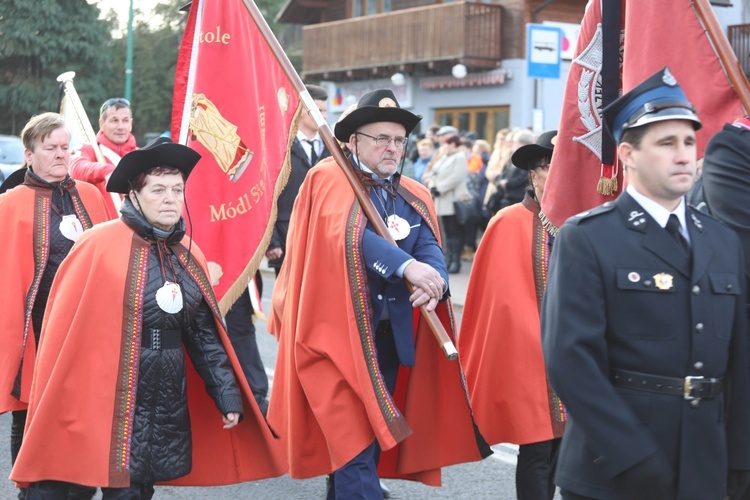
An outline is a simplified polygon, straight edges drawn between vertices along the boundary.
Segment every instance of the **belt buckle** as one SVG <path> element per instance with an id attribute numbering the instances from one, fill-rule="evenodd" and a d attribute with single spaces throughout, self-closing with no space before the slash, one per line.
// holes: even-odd
<path id="1" fill-rule="evenodd" d="M 151 349 L 154 350 L 162 350 L 162 331 L 159 329 L 151 329 L 151 344 L 152 342 Z"/>
<path id="2" fill-rule="evenodd" d="M 692 382 L 695 380 L 703 380 L 705 376 L 686 376 L 684 380 L 683 396 L 685 400 L 692 400 L 701 399 L 701 397 L 697 397 L 690 395 L 694 387 Z"/>

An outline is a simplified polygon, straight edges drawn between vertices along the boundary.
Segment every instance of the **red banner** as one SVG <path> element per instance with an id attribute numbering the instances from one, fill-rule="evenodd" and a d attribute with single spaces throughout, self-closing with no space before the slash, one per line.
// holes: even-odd
<path id="1" fill-rule="evenodd" d="M 621 43 L 623 92 L 628 91 L 663 67 L 667 65 L 697 110 L 704 127 L 698 132 L 698 154 L 700 158 L 709 138 L 726 123 L 744 115 L 739 99 L 731 86 L 709 39 L 690 0 L 621 0 L 624 4 Z M 542 210 L 551 224 L 558 228 L 569 217 L 615 198 L 624 188 L 622 172 L 615 169 L 613 174 L 601 161 L 602 128 L 600 103 L 601 89 L 600 78 L 602 66 L 602 0 L 589 0 L 583 20 L 575 54 L 567 81 L 557 141 L 542 202 Z M 617 189 L 610 197 L 600 193 L 601 179 L 617 178 Z"/>
<path id="2" fill-rule="evenodd" d="M 192 220 L 191 235 L 206 256 L 214 288 L 222 310 L 226 312 L 240 294 L 244 292 L 260 264 L 276 218 L 276 200 L 288 177 L 289 167 L 288 150 L 293 139 L 300 99 L 242 0 L 193 0 L 177 64 L 173 110 L 172 137 L 203 155 L 192 174 L 186 190 L 186 212 Z"/>

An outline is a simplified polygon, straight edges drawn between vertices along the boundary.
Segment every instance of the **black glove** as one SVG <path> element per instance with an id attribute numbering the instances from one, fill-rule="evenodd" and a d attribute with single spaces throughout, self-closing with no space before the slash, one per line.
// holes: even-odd
<path id="1" fill-rule="evenodd" d="M 746 497 L 745 494 L 750 492 L 746 491 L 750 485 L 750 471 L 744 470 L 730 470 L 728 476 L 728 500 L 740 500 Z"/>
<path id="2" fill-rule="evenodd" d="M 434 188 L 434 186 L 430 188 L 430 192 L 433 197 L 436 198 L 440 196 L 440 193 L 435 186 Z"/>
<path id="3" fill-rule="evenodd" d="M 628 498 L 636 498 L 640 500 L 657 500 L 672 499 L 676 497 L 676 474 L 668 460 L 661 450 L 621 473 L 613 478 L 618 490 L 628 493 Z"/>

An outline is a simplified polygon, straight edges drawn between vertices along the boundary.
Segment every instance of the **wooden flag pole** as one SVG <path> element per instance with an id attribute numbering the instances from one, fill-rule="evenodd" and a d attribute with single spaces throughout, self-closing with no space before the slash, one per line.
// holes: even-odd
<path id="1" fill-rule="evenodd" d="M 366 216 L 373 225 L 377 233 L 391 244 L 397 246 L 358 177 L 348 167 L 348 161 L 328 125 L 307 91 L 302 81 L 275 37 L 258 8 L 251 0 L 242 0 L 263 36 L 313 119 L 323 140 L 334 159 L 344 172 Z M 427 311 L 425 306 L 421 306 L 421 314 L 426 320 L 437 341 L 449 360 L 457 359 L 457 350 L 434 311 Z M 407 286 L 412 292 L 412 287 L 407 281 Z"/>
<path id="2" fill-rule="evenodd" d="M 746 114 L 750 112 L 750 84 L 741 68 L 734 52 L 717 20 L 708 0 L 693 0 L 693 4 L 699 18 L 702 23 L 727 75 L 729 80 L 740 100 Z"/>

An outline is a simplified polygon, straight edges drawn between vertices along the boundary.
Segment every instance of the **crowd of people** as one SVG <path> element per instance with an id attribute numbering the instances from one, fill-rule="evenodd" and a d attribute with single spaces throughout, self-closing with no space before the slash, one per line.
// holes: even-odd
<path id="1" fill-rule="evenodd" d="M 461 261 L 471 261 L 489 221 L 499 210 L 522 201 L 529 186 L 529 177 L 527 172 L 513 163 L 512 156 L 515 151 L 524 146 L 534 143 L 536 136 L 529 129 L 503 128 L 496 133 L 493 145 L 485 140 L 476 138 L 477 133 L 470 131 L 461 131 L 450 125 L 433 125 L 410 143 L 402 174 L 422 183 L 430 189 L 438 213 L 445 246 L 445 255 L 450 274 L 460 273 Z M 454 200 L 471 199 L 471 210 L 468 218 L 461 214 L 457 217 L 454 207 Z"/>
<path id="2" fill-rule="evenodd" d="M 481 460 L 492 453 L 490 445 L 503 442 L 519 444 L 515 491 L 520 500 L 552 500 L 558 487 L 564 499 L 750 499 L 750 349 L 747 312 L 750 120 L 742 117 L 716 134 L 707 146 L 701 183 L 696 185 L 698 114 L 667 67 L 605 107 L 603 117 L 625 171 L 628 186 L 617 199 L 571 218 L 558 230 L 544 224 L 541 203 L 559 131 L 499 130 L 492 145 L 448 126 L 431 126 L 423 137 L 408 139 L 423 118 L 401 107 L 391 89 L 366 92 L 333 126 L 341 150 L 328 151 L 311 116 L 302 116 L 290 148 L 291 178 L 278 200 L 278 215 L 266 256 L 277 275 L 267 329 L 279 340 L 272 394 L 255 343 L 251 300 L 244 293 L 224 318 L 220 313 L 203 253 L 185 234 L 184 188 L 201 155 L 164 137 L 138 150 L 133 139 L 130 103 L 118 97 L 106 101 L 100 109 L 99 155 L 91 146 L 71 160 L 70 134 L 58 113 L 33 116 L 24 129 L 25 167 L 0 186 L 0 222 L 10 229 L 4 247 L 4 301 L 0 303 L 0 412 L 12 412 L 10 450 L 20 499 L 92 498 L 98 488 L 104 499 L 150 499 L 156 484 L 193 485 L 230 484 L 289 474 L 295 479 L 327 475 L 327 499 L 377 499 L 389 495 L 380 478 L 410 479 L 438 487 L 444 466 Z M 453 309 L 450 276 L 473 259 L 460 329 Z M 325 117 L 327 95 L 321 87 L 307 85 L 310 100 Z"/>

